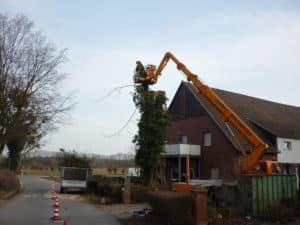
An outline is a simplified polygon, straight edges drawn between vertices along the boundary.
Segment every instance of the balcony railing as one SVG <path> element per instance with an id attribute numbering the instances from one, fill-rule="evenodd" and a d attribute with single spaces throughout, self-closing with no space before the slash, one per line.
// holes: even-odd
<path id="1" fill-rule="evenodd" d="M 183 155 L 183 156 L 187 155 L 194 156 L 200 156 L 201 152 L 201 146 L 199 145 L 180 144 L 168 144 L 166 145 L 165 146 L 165 151 L 163 154 L 163 155 L 168 156 Z"/>

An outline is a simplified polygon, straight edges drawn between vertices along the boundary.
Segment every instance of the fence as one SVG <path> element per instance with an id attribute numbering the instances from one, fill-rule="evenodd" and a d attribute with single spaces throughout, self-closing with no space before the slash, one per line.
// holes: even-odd
<path id="1" fill-rule="evenodd" d="M 245 207 L 245 212 L 250 215 L 255 216 L 264 211 L 267 207 L 274 206 L 278 205 L 282 200 L 293 200 L 296 204 L 297 194 L 297 181 L 295 175 L 246 175 L 241 177 L 240 182 L 240 192 L 242 195 L 243 203 Z"/>

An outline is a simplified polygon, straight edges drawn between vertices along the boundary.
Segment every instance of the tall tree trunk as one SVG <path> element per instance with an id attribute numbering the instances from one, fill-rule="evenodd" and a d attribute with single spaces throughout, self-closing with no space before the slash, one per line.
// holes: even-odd
<path id="1" fill-rule="evenodd" d="M 12 140 L 14 141 L 10 141 L 7 143 L 8 151 L 9 169 L 13 171 L 16 171 L 20 166 L 21 153 L 23 149 L 24 145 L 23 143 L 17 140 Z"/>
<path id="2" fill-rule="evenodd" d="M 167 186 L 166 171 L 166 165 L 165 158 L 161 157 L 160 158 L 154 167 L 152 168 L 150 178 L 150 186 L 154 187 L 159 186 Z"/>

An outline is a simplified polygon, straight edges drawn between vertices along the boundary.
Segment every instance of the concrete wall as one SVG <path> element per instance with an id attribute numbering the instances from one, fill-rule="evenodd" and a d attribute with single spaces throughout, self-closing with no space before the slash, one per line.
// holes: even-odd
<path id="1" fill-rule="evenodd" d="M 300 163 L 300 140 L 284 138 L 279 138 L 278 136 L 277 141 L 277 147 L 280 152 L 278 155 L 278 161 L 284 163 Z M 291 143 L 291 149 L 289 149 L 285 148 L 285 146 L 284 142 L 287 141 Z"/>

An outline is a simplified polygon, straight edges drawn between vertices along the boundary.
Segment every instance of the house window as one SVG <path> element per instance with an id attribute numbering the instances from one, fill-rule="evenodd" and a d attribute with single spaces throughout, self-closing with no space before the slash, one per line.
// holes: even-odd
<path id="1" fill-rule="evenodd" d="M 194 179 L 195 177 L 194 169 L 192 168 L 190 168 L 190 179 Z"/>
<path id="2" fill-rule="evenodd" d="M 181 136 L 181 144 L 188 144 L 188 136 Z"/>
<path id="3" fill-rule="evenodd" d="M 171 180 L 173 181 L 177 181 L 179 177 L 178 174 L 178 169 L 176 168 L 171 168 Z"/>
<path id="4" fill-rule="evenodd" d="M 211 179 L 219 179 L 220 177 L 219 172 L 219 168 L 211 168 Z"/>
<path id="5" fill-rule="evenodd" d="M 284 149 L 287 150 L 292 150 L 292 143 L 289 141 L 284 141 L 283 144 Z"/>
<path id="6" fill-rule="evenodd" d="M 205 132 L 204 135 L 204 146 L 211 146 L 211 133 L 209 132 Z"/>

